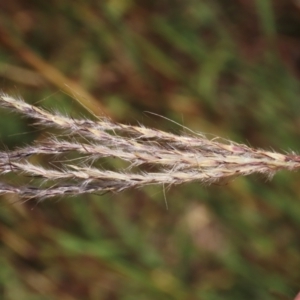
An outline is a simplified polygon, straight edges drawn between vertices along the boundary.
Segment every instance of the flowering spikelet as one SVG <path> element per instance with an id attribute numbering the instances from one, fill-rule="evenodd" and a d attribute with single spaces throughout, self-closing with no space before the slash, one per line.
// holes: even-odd
<path id="1" fill-rule="evenodd" d="M 20 113 L 35 120 L 36 125 L 48 127 L 54 127 L 63 131 L 59 138 L 51 137 L 34 145 L 11 151 L 0 151 L 0 174 L 12 173 L 32 178 L 42 178 L 44 182 L 49 184 L 44 188 L 40 185 L 26 186 L 12 186 L 4 182 L 0 183 L 0 193 L 15 193 L 24 199 L 35 198 L 43 199 L 55 196 L 70 195 L 76 195 L 85 193 L 118 192 L 128 188 L 157 184 L 174 185 L 194 181 L 205 183 L 211 183 L 257 172 L 271 177 L 276 171 L 284 169 L 293 170 L 300 168 L 300 157 L 293 154 L 288 155 L 255 149 L 229 141 L 223 142 L 208 139 L 203 135 L 194 133 L 193 135 L 177 135 L 141 126 L 134 126 L 115 123 L 107 119 L 95 121 L 84 119 L 75 119 L 49 112 L 41 108 L 33 106 L 23 101 L 4 94 L 0 94 L 0 106 Z M 65 161 L 60 169 L 46 168 L 30 163 L 29 158 L 34 155 L 42 154 L 51 155 L 68 154 L 74 152 L 80 155 L 76 165 Z M 109 157 L 121 159 L 129 164 L 128 168 L 117 171 L 97 169 L 86 164 L 89 160 L 93 162 L 104 157 Z M 155 167 L 156 172 L 134 171 L 132 167 L 136 167 L 146 165 Z"/>

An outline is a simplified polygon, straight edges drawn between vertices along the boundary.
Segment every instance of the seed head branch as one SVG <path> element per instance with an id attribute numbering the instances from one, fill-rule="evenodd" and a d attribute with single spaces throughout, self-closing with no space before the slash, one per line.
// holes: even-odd
<path id="1" fill-rule="evenodd" d="M 24 198 L 47 198 L 56 196 L 73 195 L 88 193 L 119 192 L 126 189 L 158 184 L 173 185 L 194 181 L 205 183 L 213 183 L 225 179 L 256 173 L 261 173 L 271 176 L 279 170 L 285 169 L 294 170 L 300 168 L 300 157 L 294 154 L 286 155 L 274 152 L 255 149 L 229 141 L 220 143 L 217 139 L 211 140 L 200 134 L 188 135 L 177 135 L 141 126 L 134 126 L 119 124 L 106 119 L 95 121 L 83 119 L 75 119 L 49 112 L 41 108 L 28 104 L 23 101 L 4 94 L 0 94 L 0 106 L 16 111 L 35 120 L 39 126 L 54 127 L 62 130 L 63 134 L 60 138 L 52 137 L 47 140 L 17 150 L 0 152 L 0 173 L 4 175 L 13 173 L 20 177 L 42 178 L 46 187 L 42 187 L 38 184 L 31 186 L 11 186 L 3 180 L 0 186 L 0 194 L 14 193 Z M 105 157 L 117 158 L 128 163 L 130 167 L 135 166 L 147 165 L 156 167 L 155 172 L 138 171 L 134 172 L 130 169 L 115 171 L 96 168 L 85 164 L 89 158 L 92 162 Z M 43 167 L 29 162 L 31 156 L 42 154 L 47 155 L 67 155 L 73 152 L 78 153 L 79 157 L 76 164 L 69 164 L 67 160 L 57 169 Z"/>

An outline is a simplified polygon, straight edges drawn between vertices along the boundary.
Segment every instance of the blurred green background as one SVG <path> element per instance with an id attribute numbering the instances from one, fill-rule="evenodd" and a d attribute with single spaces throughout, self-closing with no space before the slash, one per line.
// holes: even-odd
<path id="1" fill-rule="evenodd" d="M 170 121 L 151 115 L 147 111 L 169 118 L 196 131 L 223 137 L 255 147 L 283 152 L 300 150 L 300 2 L 296 0 L 229 0 L 151 0 L 63 1 L 11 0 L 0 2 L 0 77 L 2 90 L 13 95 L 19 95 L 30 103 L 43 106 L 76 117 L 91 116 L 84 106 L 97 115 L 107 115 L 116 121 L 135 125 L 141 123 L 148 126 L 177 133 L 184 130 Z M 292 299 L 300 288 L 300 174 L 281 172 L 271 182 L 258 175 L 237 179 L 227 184 L 206 186 L 195 183 L 174 187 L 167 191 L 168 211 L 165 204 L 162 187 L 126 191 L 118 195 L 86 196 L 25 203 L 13 196 L 1 196 L 0 213 L 0 299 L 7 299 L 196 299 L 213 300 Z M 0 122 L 1 149 L 19 147 L 45 137 L 47 130 L 36 130 L 31 121 L 1 109 Z M 13 178 L 18 185 L 21 179 Z"/>

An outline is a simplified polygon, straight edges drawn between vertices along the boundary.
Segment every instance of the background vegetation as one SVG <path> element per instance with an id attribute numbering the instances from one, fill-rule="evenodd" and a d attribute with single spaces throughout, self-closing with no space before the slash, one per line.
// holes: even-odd
<path id="1" fill-rule="evenodd" d="M 165 119 L 150 115 L 147 111 L 167 117 L 196 131 L 206 132 L 255 147 L 284 152 L 299 149 L 300 104 L 299 99 L 300 25 L 300 6 L 297 0 L 263 1 L 178 0 L 42 1 L 11 0 L 0 2 L 0 65 L 1 89 L 10 94 L 20 95 L 28 102 L 60 111 L 74 117 L 91 115 L 80 103 L 97 115 L 107 115 L 119 122 L 144 125 L 179 133 L 183 128 Z M 165 204 L 162 187 L 126 191 L 122 194 L 92 195 L 39 202 L 34 201 L 23 203 L 17 198 L 2 196 L 0 214 L 0 299 L 218 299 L 292 299 L 300 288 L 300 235 L 299 174 L 283 172 L 270 181 L 258 176 L 237 179 L 231 182 L 205 187 L 196 183 L 172 188 L 167 191 L 168 211 Z M 45 138 L 46 132 L 32 127 L 32 122 L 1 109 L 0 130 L 2 148 L 12 148 Z M 112 169 L 120 167 L 109 160 L 102 163 Z M 41 156 L 36 158 L 40 164 L 47 158 Z"/>

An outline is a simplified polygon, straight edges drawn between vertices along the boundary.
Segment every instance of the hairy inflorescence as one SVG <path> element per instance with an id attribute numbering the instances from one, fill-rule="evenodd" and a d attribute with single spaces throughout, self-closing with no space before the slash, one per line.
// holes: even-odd
<path id="1" fill-rule="evenodd" d="M 0 106 L 19 113 L 35 120 L 35 125 L 47 127 L 54 127 L 62 131 L 62 133 L 17 150 L 0 152 L 0 174 L 14 174 L 20 177 L 32 178 L 33 185 L 11 185 L 3 179 L 0 185 L 0 194 L 14 193 L 25 199 L 34 198 L 44 199 L 55 196 L 74 195 L 89 193 L 118 192 L 130 188 L 156 184 L 173 185 L 194 181 L 205 183 L 213 183 L 221 180 L 254 173 L 263 173 L 270 177 L 277 171 L 283 169 L 294 170 L 300 168 L 300 157 L 293 154 L 284 154 L 256 149 L 229 141 L 220 142 L 216 139 L 210 140 L 201 134 L 177 135 L 159 130 L 147 128 L 142 126 L 134 126 L 117 123 L 105 118 L 96 121 L 85 119 L 75 119 L 31 105 L 21 100 L 2 93 L 0 97 Z M 77 153 L 79 157 L 75 160 L 65 160 L 60 167 L 43 167 L 29 162 L 32 156 L 41 154 L 48 155 L 66 155 L 71 153 Z M 93 166 L 100 158 L 117 158 L 128 163 L 128 166 L 120 170 L 102 169 Z M 36 178 L 41 178 L 43 183 L 34 183 Z M 141 169 L 142 164 L 148 167 Z"/>

